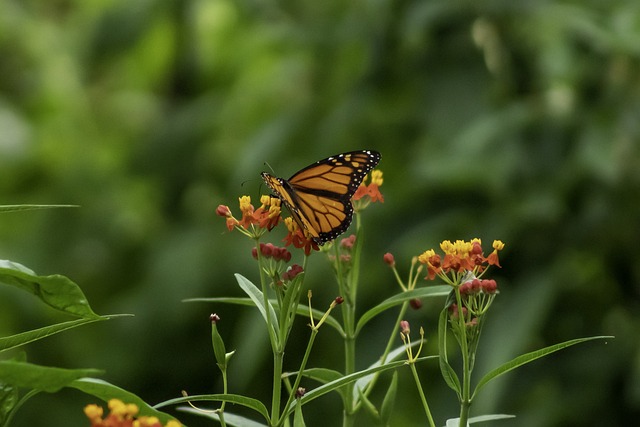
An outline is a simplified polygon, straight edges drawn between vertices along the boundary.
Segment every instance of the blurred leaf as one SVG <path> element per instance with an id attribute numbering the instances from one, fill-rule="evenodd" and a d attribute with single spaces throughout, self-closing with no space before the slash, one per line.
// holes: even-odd
<path id="1" fill-rule="evenodd" d="M 407 301 L 418 298 L 419 299 L 431 297 L 447 296 L 451 290 L 451 287 L 447 285 L 437 285 L 413 290 L 394 295 L 369 310 L 362 315 L 359 320 L 356 329 L 356 335 L 363 328 L 366 323 L 376 316 L 395 306 Z"/>
<path id="2" fill-rule="evenodd" d="M 469 418 L 468 423 L 469 425 L 488 421 L 500 420 L 504 419 L 515 418 L 515 415 L 497 414 L 493 414 L 491 415 L 487 415 L 477 416 Z M 446 420 L 446 427 L 459 427 L 459 418 L 454 418 Z"/>
<path id="3" fill-rule="evenodd" d="M 7 212 L 26 211 L 33 210 L 37 210 L 59 208 L 72 208 L 79 207 L 79 205 L 0 205 L 0 213 Z"/>
<path id="4" fill-rule="evenodd" d="M 33 389 L 48 392 L 55 392 L 68 385 L 75 380 L 79 378 L 91 375 L 101 375 L 102 371 L 95 369 L 66 369 L 54 367 L 46 367 L 25 362 L 9 361 L 0 361 L 0 382 L 18 387 Z"/>
<path id="5" fill-rule="evenodd" d="M 66 277 L 61 275 L 41 276 L 36 275 L 33 271 L 20 264 L 6 260 L 0 260 L 0 283 L 13 286 L 28 292 L 36 296 L 48 305 L 56 309 L 75 316 L 90 319 L 101 319 L 100 316 L 93 312 L 81 289 L 76 284 Z"/>
<path id="6" fill-rule="evenodd" d="M 171 420 L 175 420 L 175 418 L 163 412 L 157 410 L 148 404 L 138 396 L 121 388 L 99 379 L 93 378 L 79 378 L 67 385 L 83 392 L 94 396 L 106 402 L 114 398 L 118 399 L 127 404 L 134 403 L 139 409 L 139 416 L 155 416 L 164 424 Z"/>
<path id="7" fill-rule="evenodd" d="M 11 412 L 16 405 L 18 401 L 18 388 L 10 384 L 0 381 L 0 425 L 4 425 Z"/>
<path id="8" fill-rule="evenodd" d="M 225 411 L 224 416 L 225 423 L 230 426 L 243 427 L 267 427 L 267 425 L 255 421 L 248 418 L 230 413 Z M 177 410 L 199 416 L 212 419 L 218 421 L 220 420 L 219 413 L 205 412 L 201 410 L 186 406 L 182 407 L 182 406 L 177 408 Z"/>
<path id="9" fill-rule="evenodd" d="M 397 371 L 395 371 L 392 377 L 391 382 L 383 400 L 381 407 L 380 415 L 383 422 L 385 426 L 389 425 L 389 421 L 392 414 L 396 398 L 397 390 L 398 378 Z"/>

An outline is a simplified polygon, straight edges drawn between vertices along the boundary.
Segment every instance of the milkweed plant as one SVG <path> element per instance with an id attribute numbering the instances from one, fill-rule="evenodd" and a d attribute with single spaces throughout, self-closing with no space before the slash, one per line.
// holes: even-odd
<path id="1" fill-rule="evenodd" d="M 500 266 L 499 254 L 506 245 L 496 239 L 488 250 L 480 239 L 443 241 L 437 249 L 429 249 L 411 259 L 407 275 L 402 275 L 391 252 L 380 256 L 380 267 L 388 267 L 389 275 L 382 280 L 395 280 L 399 291 L 358 315 L 357 308 L 365 231 L 361 218 L 369 208 L 385 201 L 379 187 L 384 183 L 381 170 L 373 170 L 353 195 L 354 219 L 353 234 L 319 246 L 296 221 L 282 212 L 280 199 L 267 195 L 260 196 L 260 206 L 255 208 L 249 196 L 240 196 L 237 216 L 227 205 L 219 205 L 215 214 L 224 219 L 228 230 L 253 242 L 252 252 L 246 254 L 247 266 L 254 270 L 255 283 L 244 275 L 236 274 L 235 279 L 245 297 L 194 298 L 186 301 L 251 306 L 258 310 L 263 320 L 273 364 L 271 375 L 271 401 L 266 403 L 252 397 L 232 393 L 234 380 L 228 376 L 235 351 L 227 349 L 220 331 L 227 326 L 219 314 L 210 314 L 212 354 L 222 379 L 222 388 L 217 394 L 181 396 L 152 406 L 134 394 L 98 378 L 104 372 L 94 369 L 71 369 L 46 367 L 28 363 L 23 353 L 0 363 L 0 426 L 9 426 L 15 413 L 29 399 L 40 392 L 55 392 L 65 387 L 74 388 L 108 403 L 108 415 L 99 404 L 88 404 L 83 410 L 91 427 L 179 427 L 182 423 L 160 409 L 177 405 L 179 410 L 214 420 L 222 426 L 305 426 L 305 405 L 329 393 L 337 393 L 342 403 L 343 427 L 353 426 L 360 412 L 366 411 L 382 425 L 391 425 L 394 402 L 398 388 L 398 369 L 409 369 L 424 413 L 423 426 L 443 425 L 436 417 L 446 420 L 447 426 L 467 426 L 476 422 L 513 417 L 509 415 L 487 414 L 470 416 L 472 404 L 480 391 L 492 380 L 516 368 L 557 351 L 585 341 L 612 338 L 603 336 L 574 339 L 519 356 L 499 366 L 477 379 L 472 376 L 481 335 L 499 287 L 491 272 Z M 64 276 L 40 276 L 16 262 L 0 261 L 0 284 L 16 287 L 37 297 L 47 304 L 72 316 L 74 320 L 0 338 L 0 353 L 73 328 L 123 315 L 99 315 L 93 312 L 79 286 Z M 385 312 L 394 312 L 397 318 L 388 325 L 388 336 L 376 362 L 364 369 L 357 366 L 357 341 L 371 320 Z M 423 387 L 425 362 L 439 364 L 442 380 L 451 388 L 459 404 L 459 414 L 452 418 L 432 410 Z M 425 299 L 442 300 L 437 327 L 437 354 L 426 354 L 424 326 L 412 327 L 406 319 L 407 309 L 420 307 Z M 327 328 L 335 329 L 344 349 L 344 360 L 340 368 L 308 366 L 317 335 Z M 313 290 L 304 285 L 309 262 L 329 262 L 334 275 L 336 296 L 329 304 L 313 299 Z M 295 318 L 305 318 L 309 336 L 299 365 L 285 370 L 285 355 Z M 270 231 L 283 225 L 287 235 L 282 242 L 272 243 Z M 56 207 L 58 206 L 0 206 L 0 212 Z M 377 387 L 385 390 L 381 402 L 375 402 L 372 393 Z M 450 338 L 455 340 L 457 357 L 449 358 Z M 236 413 L 239 405 L 255 412 L 254 416 Z M 213 410 L 202 406 L 214 404 Z"/>

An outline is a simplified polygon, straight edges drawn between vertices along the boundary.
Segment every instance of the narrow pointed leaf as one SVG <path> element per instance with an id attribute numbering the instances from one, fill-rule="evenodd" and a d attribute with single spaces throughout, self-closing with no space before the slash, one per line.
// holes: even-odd
<path id="1" fill-rule="evenodd" d="M 243 276 L 239 274 L 234 274 L 239 285 L 252 301 L 259 310 L 266 322 L 268 323 L 267 310 L 269 310 L 271 320 L 274 329 L 274 333 L 277 335 L 279 330 L 278 319 L 272 305 L 270 303 L 265 309 L 263 295 L 262 291 L 253 284 L 253 283 Z"/>
<path id="2" fill-rule="evenodd" d="M 267 427 L 267 425 L 255 421 L 248 418 L 225 411 L 223 416 L 225 421 L 226 425 L 230 426 L 239 427 Z M 181 406 L 176 409 L 179 411 L 196 415 L 218 421 L 220 420 L 219 414 L 211 412 L 204 412 L 200 410 L 185 406 Z"/>
<path id="3" fill-rule="evenodd" d="M 397 368 L 406 364 L 406 361 L 396 361 L 394 362 L 390 362 L 383 365 L 357 372 L 343 377 L 335 381 L 323 385 L 306 393 L 300 400 L 303 405 L 311 401 L 328 393 L 353 382 L 365 376 Z M 294 409 L 295 402 L 293 405 L 286 410 L 284 416 L 288 416 Z M 436 357 L 436 356 L 419 357 L 418 361 L 423 361 Z"/>
<path id="4" fill-rule="evenodd" d="M 267 409 L 263 403 L 258 400 L 241 395 L 231 394 L 209 394 L 207 395 L 196 395 L 172 399 L 156 404 L 154 408 L 157 408 L 184 403 L 201 401 L 218 402 L 225 402 L 240 405 L 252 409 L 262 415 L 268 424 L 270 422 L 270 418 Z"/>
<path id="5" fill-rule="evenodd" d="M 421 299 L 423 298 L 445 296 L 449 294 L 451 287 L 446 285 L 439 285 L 422 288 L 397 294 L 383 301 L 363 314 L 359 320 L 356 329 L 356 334 L 371 320 L 376 316 L 384 312 L 392 307 L 417 298 Z"/>
<path id="6" fill-rule="evenodd" d="M 302 375 L 307 378 L 317 381 L 323 384 L 338 380 L 344 376 L 341 372 L 329 369 L 323 368 L 311 368 L 303 371 Z M 346 404 L 346 399 L 347 397 L 345 388 L 340 388 L 336 390 L 340 395 L 341 399 L 343 400 L 343 404 Z M 289 373 L 285 373 L 282 377 L 288 377 L 295 376 L 299 373 L 295 372 L 291 372 Z"/>
<path id="7" fill-rule="evenodd" d="M 298 401 L 295 407 L 294 418 L 293 423 L 293 427 L 306 427 L 306 426 L 302 412 L 302 406 L 299 401 Z"/>
<path id="8" fill-rule="evenodd" d="M 175 418 L 167 414 L 156 409 L 134 394 L 121 388 L 102 380 L 94 378 L 81 378 L 70 383 L 69 386 L 88 394 L 92 395 L 106 402 L 113 398 L 118 399 L 127 404 L 132 403 L 139 407 L 139 416 L 155 416 L 164 424 L 171 420 L 175 420 Z"/>
<path id="9" fill-rule="evenodd" d="M 255 306 L 255 304 L 251 298 L 225 297 L 214 297 L 212 298 L 192 298 L 183 300 L 183 302 L 207 302 L 224 303 L 248 306 Z M 325 324 L 326 324 L 332 327 L 342 336 L 344 336 L 344 331 L 340 323 L 333 316 L 329 315 L 325 320 Z M 309 309 L 307 305 L 303 304 L 298 304 L 296 310 L 296 314 L 305 317 L 309 317 Z M 313 308 L 312 313 L 315 320 L 319 320 L 324 316 L 325 312 Z M 270 299 L 269 302 L 275 307 L 279 307 L 276 299 Z"/>
<path id="10" fill-rule="evenodd" d="M 353 392 L 353 399 L 357 403 L 361 392 L 365 390 L 369 387 L 370 382 L 375 378 L 375 374 L 371 374 L 363 377 L 357 380 Z M 394 360 L 400 356 L 406 353 L 404 345 L 398 347 L 388 353 L 386 363 Z M 376 361 L 375 363 L 369 366 L 369 368 L 373 368 L 381 365 L 380 361 Z M 410 346 L 417 347 L 420 343 L 420 341 L 416 341 Z M 430 356 L 427 358 L 433 358 L 437 356 Z"/>
<path id="11" fill-rule="evenodd" d="M 32 389 L 48 392 L 56 392 L 62 388 L 67 386 L 76 379 L 91 375 L 101 375 L 102 371 L 95 369 L 67 369 L 43 366 L 29 363 L 10 360 L 0 361 L 0 383 L 9 384 L 16 387 Z"/>
<path id="12" fill-rule="evenodd" d="M 490 415 L 485 415 L 472 417 L 468 419 L 468 425 L 480 423 L 490 421 L 500 420 L 504 419 L 515 418 L 515 415 L 499 414 L 494 414 Z M 455 418 L 446 420 L 446 427 L 459 427 L 459 418 Z"/>
<path id="13" fill-rule="evenodd" d="M 397 392 L 398 376 L 397 371 L 395 371 L 392 377 L 391 382 L 383 400 L 381 407 L 380 415 L 384 425 L 389 425 L 389 421 L 393 412 Z"/>
<path id="14" fill-rule="evenodd" d="M 516 368 L 531 362 L 547 355 L 577 344 L 592 340 L 613 339 L 613 336 L 595 336 L 593 337 L 579 338 L 557 344 L 519 356 L 503 364 L 486 374 L 478 383 L 472 397 L 476 395 L 481 388 L 485 386 L 488 382 Z"/>
<path id="15" fill-rule="evenodd" d="M 80 207 L 77 205 L 44 205 L 28 204 L 23 205 L 0 205 L 0 213 L 7 212 L 27 211 L 32 210 L 37 210 L 59 208 L 71 208 Z"/>
<path id="16" fill-rule="evenodd" d="M 110 315 L 106 316 L 101 316 L 97 318 L 84 318 L 52 325 L 14 335 L 0 338 L 0 352 L 4 351 L 41 339 L 67 330 L 87 324 L 112 318 L 127 315 Z"/>
<path id="17" fill-rule="evenodd" d="M 448 314 L 448 310 L 446 306 L 440 313 L 438 325 L 438 347 L 440 352 L 439 355 L 439 363 L 441 374 L 447 385 L 456 392 L 459 399 L 461 395 L 461 388 L 460 381 L 455 371 L 448 362 L 446 336 L 447 338 Z"/>
<path id="18" fill-rule="evenodd" d="M 26 267 L 20 264 L 6 260 L 0 260 L 0 284 L 13 286 L 30 293 L 36 296 L 46 304 L 56 309 L 78 317 L 96 319 L 101 318 L 91 308 L 85 296 L 79 286 L 66 277 L 61 275 L 39 276 Z"/>

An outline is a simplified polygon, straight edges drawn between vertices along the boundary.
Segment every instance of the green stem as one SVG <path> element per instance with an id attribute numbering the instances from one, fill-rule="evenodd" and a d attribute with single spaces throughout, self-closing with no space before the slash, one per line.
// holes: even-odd
<path id="1" fill-rule="evenodd" d="M 284 356 L 284 351 L 279 351 L 274 354 L 273 385 L 272 407 L 271 412 L 271 425 L 279 425 L 280 421 L 280 407 L 281 399 L 282 377 L 283 360 Z"/>
<path id="2" fill-rule="evenodd" d="M 272 395 L 271 418 L 273 424 L 278 423 L 280 407 L 281 399 L 281 380 L 284 352 L 281 346 L 281 342 L 280 338 L 273 327 L 273 320 L 271 317 L 271 312 L 268 308 L 270 304 L 268 294 L 268 287 L 266 275 L 263 266 L 263 260 L 260 249 L 259 240 L 256 238 L 256 247 L 259 269 L 261 288 L 263 296 L 263 302 L 267 319 L 267 328 L 274 357 L 274 364 L 272 390 Z"/>
<path id="3" fill-rule="evenodd" d="M 422 402 L 425 413 L 429 421 L 430 427 L 435 427 L 435 423 L 434 421 L 421 384 L 416 368 L 414 363 L 410 363 L 410 367 Z"/>
<path id="4" fill-rule="evenodd" d="M 461 332 L 460 343 L 462 357 L 463 381 L 461 395 L 460 407 L 459 427 L 466 427 L 468 420 L 471 401 L 470 396 L 471 380 L 470 357 L 467 342 L 466 320 L 467 320 L 463 314 L 463 307 L 459 290 L 459 288 L 455 288 L 456 300 L 459 316 L 458 315 L 459 328 Z"/>
<path id="5" fill-rule="evenodd" d="M 295 397 L 296 392 L 298 388 L 308 361 L 316 336 L 318 332 L 318 329 L 312 328 L 311 330 L 312 332 L 300 367 L 299 368 L 298 374 L 291 389 L 290 394 L 285 406 L 285 412 L 280 423 L 281 424 L 288 414 L 288 411 Z"/>
<path id="6" fill-rule="evenodd" d="M 218 415 L 221 426 L 222 427 L 226 427 L 226 423 L 224 419 L 224 411 L 226 403 L 227 402 L 222 402 Z M 228 384 L 226 367 L 224 367 L 226 368 L 221 370 L 222 374 L 223 384 L 223 394 L 227 394 L 228 392 Z"/>

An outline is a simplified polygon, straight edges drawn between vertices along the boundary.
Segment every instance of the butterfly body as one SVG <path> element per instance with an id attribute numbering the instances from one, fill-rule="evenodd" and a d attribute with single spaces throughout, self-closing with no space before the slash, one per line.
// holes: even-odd
<path id="1" fill-rule="evenodd" d="M 299 171 L 287 180 L 273 176 L 266 172 L 262 172 L 263 179 L 273 192 L 289 210 L 293 218 L 301 229 L 305 230 L 310 238 L 316 243 L 321 245 L 335 238 L 346 231 L 350 224 L 353 216 L 353 208 L 351 199 L 367 173 L 379 163 L 381 157 L 379 152 L 371 150 L 362 150 L 335 155 L 319 161 Z"/>

